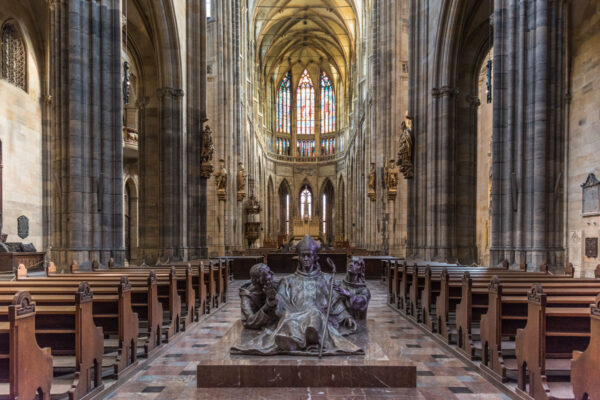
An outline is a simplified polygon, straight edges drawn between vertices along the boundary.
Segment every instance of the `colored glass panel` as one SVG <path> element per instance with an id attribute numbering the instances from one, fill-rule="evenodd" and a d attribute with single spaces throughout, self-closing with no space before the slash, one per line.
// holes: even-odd
<path id="1" fill-rule="evenodd" d="M 322 72 L 320 79 L 321 101 L 321 133 L 329 133 L 334 132 L 336 128 L 335 113 L 335 97 L 333 87 L 329 78 L 325 72 Z"/>
<path id="2" fill-rule="evenodd" d="M 281 82 L 278 89 L 276 101 L 276 131 L 280 133 L 291 133 L 291 74 L 288 72 Z"/>
<path id="3" fill-rule="evenodd" d="M 315 96 L 315 92 L 313 84 L 309 74 L 307 70 L 305 70 L 300 79 L 297 90 L 297 134 L 302 135 L 307 135 L 314 134 L 314 130 L 315 122 L 314 118 Z"/>

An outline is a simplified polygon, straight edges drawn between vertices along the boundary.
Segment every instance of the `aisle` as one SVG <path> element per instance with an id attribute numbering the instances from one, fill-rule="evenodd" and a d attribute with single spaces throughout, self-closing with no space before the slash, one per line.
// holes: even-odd
<path id="1" fill-rule="evenodd" d="M 228 305 L 196 326 L 179 341 L 169 347 L 165 353 L 144 370 L 135 375 L 108 398 L 115 400 L 154 399 L 274 399 L 289 400 L 312 399 L 441 399 L 445 400 L 466 399 L 509 400 L 506 396 L 460 361 L 452 356 L 430 338 L 386 305 L 386 287 L 377 282 L 370 282 L 373 296 L 369 310 L 369 319 L 373 319 L 381 329 L 371 334 L 386 335 L 391 340 L 403 342 L 402 351 L 404 357 L 418 366 L 418 389 L 307 388 L 272 388 L 196 389 L 196 364 L 215 356 L 210 351 L 240 316 L 238 290 L 241 282 L 234 282 L 230 287 Z"/>

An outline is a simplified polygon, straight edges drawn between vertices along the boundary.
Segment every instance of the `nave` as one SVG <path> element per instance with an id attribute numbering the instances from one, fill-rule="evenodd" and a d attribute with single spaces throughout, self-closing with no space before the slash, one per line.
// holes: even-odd
<path id="1" fill-rule="evenodd" d="M 382 349 L 382 358 L 400 359 L 417 365 L 418 384 L 417 389 L 389 388 L 196 388 L 196 365 L 208 360 L 224 358 L 221 339 L 240 317 L 239 287 L 242 281 L 236 281 L 229 287 L 227 304 L 186 333 L 175 343 L 167 345 L 160 356 L 153 361 L 151 365 L 131 378 L 108 398 L 115 400 L 130 400 L 135 398 L 170 399 L 267 399 L 275 400 L 374 399 L 443 399 L 447 400 L 464 399 L 509 400 L 508 396 L 484 379 L 468 365 L 456 358 L 447 350 L 397 312 L 387 305 L 387 286 L 373 279 L 369 284 L 373 296 L 369 307 L 368 318 L 377 325 L 378 342 L 383 341 L 389 345 Z M 391 354 L 390 348 L 397 350 Z"/>

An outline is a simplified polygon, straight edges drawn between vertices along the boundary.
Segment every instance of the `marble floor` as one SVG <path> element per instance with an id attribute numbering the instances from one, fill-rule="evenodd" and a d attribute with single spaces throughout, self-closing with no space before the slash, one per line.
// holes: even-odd
<path id="1" fill-rule="evenodd" d="M 400 345 L 404 359 L 417 365 L 417 388 L 409 389 L 376 388 L 251 388 L 217 389 L 196 388 L 196 366 L 205 359 L 218 358 L 219 341 L 240 317 L 238 291 L 240 283 L 236 281 L 230 287 L 227 305 L 195 326 L 176 342 L 169 345 L 162 355 L 132 377 L 106 398 L 116 400 L 155 399 L 272 399 L 293 400 L 308 399 L 422 399 L 465 400 L 469 399 L 504 400 L 510 399 L 469 367 L 454 357 L 442 347 L 392 309 L 386 305 L 386 287 L 377 281 L 370 282 L 370 287 L 373 295 L 369 309 L 369 320 L 379 327 L 378 332 L 369 334 L 385 335 Z"/>

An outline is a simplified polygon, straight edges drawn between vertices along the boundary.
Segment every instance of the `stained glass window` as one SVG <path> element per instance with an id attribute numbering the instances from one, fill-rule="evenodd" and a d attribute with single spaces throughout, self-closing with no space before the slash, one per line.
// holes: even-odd
<path id="1" fill-rule="evenodd" d="M 7 23 L 2 26 L 0 47 L 1 49 L 1 78 L 22 89 L 27 91 L 27 80 L 26 55 L 25 46 L 20 33 L 16 27 L 11 23 Z"/>
<path id="2" fill-rule="evenodd" d="M 315 155 L 315 141 L 313 140 L 301 140 L 297 141 L 297 155 L 301 157 L 310 157 Z"/>
<path id="3" fill-rule="evenodd" d="M 211 18 L 212 16 L 212 0 L 205 0 L 206 10 L 206 14 L 207 18 Z"/>
<path id="4" fill-rule="evenodd" d="M 291 74 L 288 72 L 281 82 L 277 93 L 276 106 L 277 133 L 291 133 Z"/>
<path id="5" fill-rule="evenodd" d="M 300 211 L 301 219 L 311 219 L 312 211 L 312 194 L 307 186 L 304 186 L 300 196 Z"/>
<path id="6" fill-rule="evenodd" d="M 314 118 L 315 96 L 315 92 L 313 84 L 309 74 L 307 70 L 305 70 L 300 79 L 297 90 L 297 135 L 307 135 L 314 134 L 314 130 L 315 122 Z"/>
<path id="7" fill-rule="evenodd" d="M 333 87 L 326 73 L 322 72 L 320 79 L 321 101 L 321 133 L 329 133 L 334 132 L 336 128 L 335 119 L 335 97 Z"/>
<path id="8" fill-rule="evenodd" d="M 280 138 L 276 138 L 276 153 L 280 155 L 290 155 L 289 152 L 289 147 L 290 143 L 289 139 Z"/>

